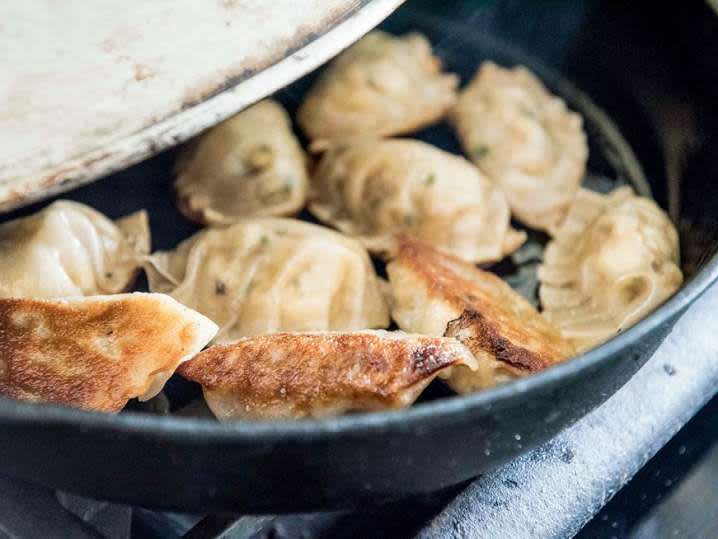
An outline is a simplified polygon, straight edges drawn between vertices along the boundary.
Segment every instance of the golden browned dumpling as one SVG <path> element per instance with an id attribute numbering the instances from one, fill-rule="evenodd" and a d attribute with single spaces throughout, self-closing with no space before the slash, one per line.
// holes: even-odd
<path id="1" fill-rule="evenodd" d="M 487 263 L 499 260 L 519 247 L 525 241 L 525 234 L 511 228 L 509 209 L 503 193 L 474 166 L 465 159 L 416 140 L 362 138 L 335 145 L 324 154 L 313 177 L 310 210 L 317 218 L 360 240 L 370 251 L 384 255 L 391 254 L 395 249 L 395 233 L 408 232 L 446 251 L 473 262 Z"/>
<path id="2" fill-rule="evenodd" d="M 244 217 L 257 216 L 281 216 L 294 214 L 304 206 L 308 188 L 305 154 L 292 131 L 290 118 L 280 104 L 272 100 L 264 100 L 214 127 L 201 136 L 179 161 L 176 168 L 177 176 L 175 187 L 179 209 L 188 218 L 208 225 L 226 225 Z"/>
<path id="3" fill-rule="evenodd" d="M 26 401 L 53 403 L 92 410 L 115 412 L 123 408 L 129 399 L 137 397 L 147 399 L 158 393 L 179 364 L 193 357 L 216 334 L 217 326 L 203 316 L 183 306 L 166 295 L 136 293 L 61 299 L 0 299 L 0 395 Z"/>
<path id="4" fill-rule="evenodd" d="M 376 275 L 367 253 L 358 242 L 326 228 L 292 219 L 258 218 L 243 220 L 225 229 L 207 229 L 181 243 L 175 251 L 155 253 L 148 268 L 149 284 L 152 291 L 168 293 L 184 304 L 201 312 L 222 327 L 216 341 L 223 342 L 254 334 L 285 331 L 346 330 L 385 327 L 389 324 L 388 311 L 379 289 Z"/>
<path id="5" fill-rule="evenodd" d="M 439 372 L 455 365 L 466 365 L 475 368 L 475 361 L 470 352 L 456 340 L 377 330 L 347 333 L 280 333 L 244 338 L 235 343 L 211 347 L 181 367 L 180 374 L 201 384 L 209 407 L 219 419 L 278 419 L 328 416 L 351 412 L 408 407 Z"/>
<path id="6" fill-rule="evenodd" d="M 64 200 L 55 202 L 37 213 L 27 217 L 0 224 L 0 297 L 53 297 L 113 294 L 129 290 L 141 266 L 140 258 L 149 252 L 150 235 L 146 212 L 140 211 L 114 223 L 102 214 L 83 204 Z"/>
<path id="7" fill-rule="evenodd" d="M 683 278 L 679 265 L 679 240 L 676 230 L 666 214 L 650 199 L 636 196 L 630 188 L 624 187 L 604 196 L 584 189 L 580 191 L 564 222 L 546 248 L 543 265 L 539 268 L 540 296 L 544 316 L 560 329 L 564 336 L 572 341 L 582 350 L 593 347 L 632 325 L 670 297 L 680 287 Z"/>
<path id="8" fill-rule="evenodd" d="M 432 54 L 431 45 L 422 34 L 412 33 L 399 37 L 379 31 L 373 31 L 336 58 L 325 70 L 310 90 L 298 112 L 297 120 L 310 139 L 327 139 L 355 135 L 393 135 L 407 133 L 437 121 L 455 103 L 458 80 L 457 75 L 441 73 L 441 61 Z"/>
<path id="9" fill-rule="evenodd" d="M 407 331 L 430 335 L 444 335 L 457 338 L 465 344 L 478 360 L 478 369 L 473 370 L 463 367 L 452 368 L 446 382 L 460 394 L 487 388 L 506 381 L 542 370 L 571 356 L 574 350 L 533 306 L 496 275 L 479 269 L 455 257 L 443 254 L 428 245 L 408 237 L 401 237 L 398 256 L 387 267 L 393 293 L 392 316 L 400 328 Z"/>
<path id="10" fill-rule="evenodd" d="M 525 67 L 506 69 L 489 62 L 482 64 L 476 76 L 462 92 L 451 114 L 452 121 L 467 155 L 504 190 L 514 217 L 533 228 L 547 230 L 557 225 L 563 218 L 585 174 L 588 150 L 581 117 L 567 109 L 563 100 L 549 93 L 540 81 Z"/>

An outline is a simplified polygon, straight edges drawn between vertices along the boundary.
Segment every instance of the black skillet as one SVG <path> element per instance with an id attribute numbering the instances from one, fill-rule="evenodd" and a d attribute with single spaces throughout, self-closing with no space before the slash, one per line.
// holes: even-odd
<path id="1" fill-rule="evenodd" d="M 706 202 L 684 203 L 681 223 L 692 223 L 681 238 L 690 255 L 685 264 L 690 275 L 685 285 L 669 302 L 634 327 L 599 348 L 538 375 L 472 396 L 452 397 L 438 384 L 429 390 L 429 399 L 403 411 L 357 415 L 319 421 L 220 424 L 212 420 L 158 415 L 137 409 L 114 416 L 56 407 L 27 404 L 0 399 L 0 472 L 89 496 L 140 505 L 195 511 L 279 512 L 357 506 L 430 491 L 466 480 L 543 442 L 605 400 L 638 370 L 666 335 L 679 315 L 718 277 L 718 261 L 706 246 L 716 235 L 696 228 L 705 221 Z M 472 2 L 454 2 L 451 10 L 410 3 L 389 20 L 386 28 L 399 32 L 418 28 L 431 38 L 450 70 L 460 73 L 465 82 L 481 59 L 490 58 L 505 64 L 526 63 L 574 109 L 583 113 L 591 147 L 589 185 L 602 190 L 626 182 L 645 194 L 652 188 L 659 202 L 667 195 L 658 180 L 649 186 L 636 157 L 613 123 L 585 96 L 555 72 L 487 32 L 506 27 L 484 21 L 496 21 L 496 13 L 506 18 L 506 9 L 492 13 Z M 170 152 L 68 195 L 115 217 L 144 206 L 150 210 L 156 248 L 169 248 L 196 230 L 175 212 L 167 191 L 174 154 Z M 526 294 L 534 294 L 530 255 L 522 266 L 506 262 L 498 268 Z M 174 409 L 199 395 L 196 387 L 175 377 L 165 390 Z M 418 135 L 422 138 L 457 153 L 459 150 L 447 126 L 437 126 Z M 309 81 L 302 80 L 279 94 L 289 109 L 294 109 Z M 610 103 L 614 88 L 591 76 L 583 77 L 617 111 L 622 104 Z M 552 63 L 568 76 L 587 72 L 586 65 L 562 59 Z M 625 124 L 642 126 L 638 106 Z M 566 41 L 557 25 L 553 39 Z M 515 14 L 527 16 L 525 4 Z M 37 206 L 6 217 L 34 211 Z M 533 236 L 534 246 L 544 240 Z M 541 55 L 551 60 L 544 47 Z"/>

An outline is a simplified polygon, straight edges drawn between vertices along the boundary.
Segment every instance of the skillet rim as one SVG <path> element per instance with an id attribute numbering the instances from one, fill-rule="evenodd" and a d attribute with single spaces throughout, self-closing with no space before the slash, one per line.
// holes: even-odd
<path id="1" fill-rule="evenodd" d="M 74 427 L 84 434 L 107 432 L 129 436 L 138 436 L 162 442 L 190 443 L 200 441 L 206 443 L 221 444 L 254 441 L 260 442 L 293 441 L 311 442 L 341 436 L 363 435 L 396 430 L 420 429 L 424 422 L 438 418 L 448 422 L 467 413 L 509 404 L 516 395 L 537 392 L 548 389 L 632 346 L 668 320 L 680 314 L 718 280 L 718 253 L 714 253 L 702 269 L 695 275 L 664 304 L 628 330 L 597 347 L 537 374 L 487 390 L 468 395 L 455 396 L 417 404 L 406 409 L 365 413 L 328 418 L 293 421 L 238 421 L 219 423 L 213 419 L 157 415 L 130 411 L 116 415 L 49 404 L 28 403 L 0 397 L 0 425 Z"/>

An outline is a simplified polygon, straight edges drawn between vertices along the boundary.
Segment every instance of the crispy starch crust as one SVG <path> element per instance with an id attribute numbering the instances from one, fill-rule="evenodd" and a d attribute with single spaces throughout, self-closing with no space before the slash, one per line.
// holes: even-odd
<path id="1" fill-rule="evenodd" d="M 399 408 L 410 405 L 439 372 L 454 365 L 463 364 L 475 367 L 475 363 L 469 351 L 456 340 L 377 330 L 356 332 L 278 333 L 245 338 L 233 344 L 213 346 L 182 366 L 179 370 L 181 375 L 202 385 L 209 406 L 219 419 L 272 419 L 328 416 L 353 411 Z"/>
<path id="2" fill-rule="evenodd" d="M 139 293 L 58 300 L 0 299 L 0 395 L 22 400 L 51 403 L 114 413 L 123 408 L 129 399 L 157 392 L 179 363 L 193 356 L 212 338 L 217 328 L 211 321 L 164 295 Z"/>
<path id="3" fill-rule="evenodd" d="M 574 353 L 573 347 L 561 337 L 558 331 L 535 310 L 533 306 L 496 275 L 482 270 L 455 257 L 443 253 L 413 238 L 402 236 L 399 240 L 399 256 L 389 264 L 388 271 L 394 293 L 393 316 L 403 330 L 454 337 L 464 342 L 479 361 L 479 369 L 473 372 L 460 368 L 452 369 L 447 382 L 460 393 L 489 387 L 512 378 L 536 372 L 563 360 Z"/>

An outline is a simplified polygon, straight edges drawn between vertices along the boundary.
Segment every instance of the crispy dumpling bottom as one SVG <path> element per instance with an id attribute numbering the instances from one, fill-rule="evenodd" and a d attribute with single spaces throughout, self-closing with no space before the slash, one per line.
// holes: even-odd
<path id="1" fill-rule="evenodd" d="M 448 384 L 460 394 L 488 388 L 511 379 L 537 372 L 573 356 L 574 349 L 536 309 L 499 277 L 456 258 L 442 253 L 428 245 L 408 236 L 401 236 L 399 254 L 387 267 L 393 294 L 392 316 L 402 330 L 456 338 L 466 345 L 478 361 L 478 369 L 470 370 L 460 366 L 451 369 L 446 376 Z"/>
<path id="2" fill-rule="evenodd" d="M 165 295 L 136 293 L 61 299 L 0 299 L 0 395 L 20 400 L 58 404 L 90 410 L 117 412 L 132 398 L 148 399 L 158 393 L 179 364 L 191 358 L 207 344 L 217 331 L 217 326 L 205 317 L 187 308 Z"/>
<path id="3" fill-rule="evenodd" d="M 457 340 L 377 330 L 345 333 L 335 332 L 279 333 L 244 338 L 234 343 L 211 347 L 183 365 L 179 371 L 185 378 L 201 383 L 208 406 L 220 420 L 241 419 L 281 419 L 329 416 L 352 412 L 402 408 L 410 405 L 437 374 L 452 366 L 459 365 L 476 368 L 476 363 L 470 352 Z"/>

